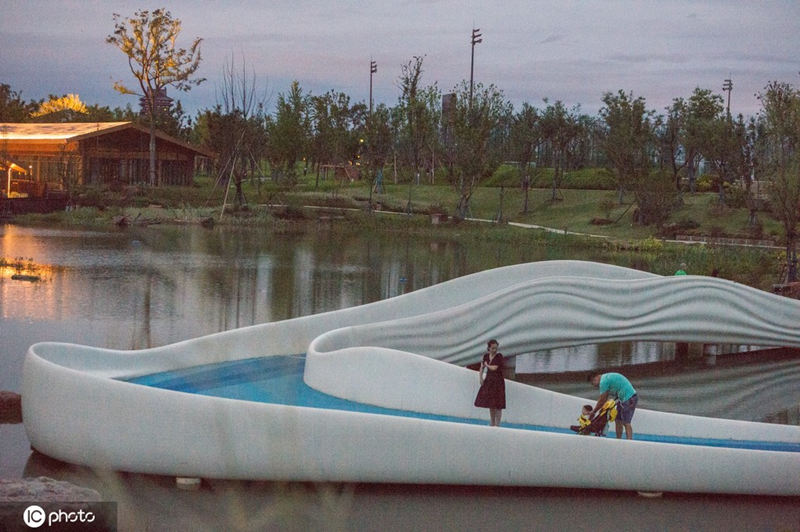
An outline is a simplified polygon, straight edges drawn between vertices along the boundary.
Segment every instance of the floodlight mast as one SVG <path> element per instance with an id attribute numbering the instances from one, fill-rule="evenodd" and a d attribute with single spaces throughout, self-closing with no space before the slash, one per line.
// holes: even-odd
<path id="1" fill-rule="evenodd" d="M 482 35 L 479 28 L 473 28 L 471 36 L 471 56 L 470 79 L 470 89 L 469 106 L 471 110 L 473 95 L 473 89 L 474 67 L 474 51 L 475 45 L 482 42 Z"/>
<path id="2" fill-rule="evenodd" d="M 373 105 L 373 74 L 377 72 L 377 65 L 376 61 L 372 60 L 370 62 L 370 84 L 369 107 L 369 114 L 372 115 Z"/>
<path id="3" fill-rule="evenodd" d="M 728 93 L 727 98 L 727 107 L 726 109 L 728 117 L 730 117 L 730 102 L 732 87 L 733 87 L 732 80 L 729 78 L 724 80 L 722 90 Z"/>

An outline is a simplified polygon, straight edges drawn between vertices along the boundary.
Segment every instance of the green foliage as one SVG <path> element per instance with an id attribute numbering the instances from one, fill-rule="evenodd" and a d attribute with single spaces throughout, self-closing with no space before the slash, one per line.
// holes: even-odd
<path id="1" fill-rule="evenodd" d="M 696 180 L 696 192 L 709 192 L 715 189 L 716 176 L 708 174 L 701 174 Z"/>
<path id="2" fill-rule="evenodd" d="M 521 177 L 519 168 L 513 165 L 503 164 L 498 167 L 489 178 L 482 183 L 483 186 L 496 187 L 502 186 L 505 187 L 520 187 Z"/>
<path id="3" fill-rule="evenodd" d="M 130 70 L 138 82 L 140 90 L 139 96 L 144 98 L 146 112 L 150 119 L 150 153 L 149 180 L 151 185 L 157 185 L 155 129 L 164 104 L 158 100 L 162 95 L 166 96 L 166 87 L 170 86 L 180 91 L 187 91 L 194 85 L 200 84 L 205 79 L 193 76 L 199 67 L 201 58 L 200 49 L 201 39 L 196 38 L 188 50 L 183 48 L 176 47 L 176 41 L 181 29 L 181 20 L 173 18 L 167 9 L 156 9 L 152 11 L 138 10 L 133 17 L 125 18 L 118 14 L 112 15 L 115 22 L 114 32 L 106 37 L 106 42 L 120 49 L 126 56 Z M 114 89 L 123 94 L 138 94 L 117 80 L 114 84 Z"/>
<path id="4" fill-rule="evenodd" d="M 744 187 L 743 187 L 737 183 L 724 183 L 726 203 L 727 206 L 735 208 L 747 208 L 748 200 L 747 192 Z"/>
<path id="5" fill-rule="evenodd" d="M 679 195 L 673 184 L 671 177 L 664 172 L 653 172 L 650 176 L 636 184 L 635 194 L 638 207 L 638 222 L 647 225 L 663 226 L 677 206 Z"/>
<path id="6" fill-rule="evenodd" d="M 499 163 L 491 159 L 488 147 L 490 138 L 500 123 L 501 118 L 509 114 L 511 105 L 498 88 L 493 85 L 485 86 L 479 83 L 474 88 L 474 94 L 466 81 L 459 86 L 453 118 L 453 140 L 458 149 L 454 151 L 453 165 L 458 169 L 456 186 L 459 192 L 458 204 L 458 217 L 465 218 L 470 209 L 470 201 L 474 191 L 483 178 L 491 174 Z"/>
<path id="7" fill-rule="evenodd" d="M 307 147 L 310 124 L 308 110 L 308 95 L 302 91 L 298 81 L 294 80 L 291 85 L 289 92 L 279 94 L 275 119 L 268 123 L 270 164 L 275 180 L 284 180 L 291 184 L 295 184 L 296 172 L 296 164 L 301 158 Z"/>
<path id="8" fill-rule="evenodd" d="M 603 96 L 604 107 L 599 112 L 605 124 L 605 134 L 602 139 L 602 146 L 606 157 L 615 171 L 618 187 L 623 188 L 642 190 L 640 182 L 648 176 L 651 165 L 651 148 L 655 137 L 653 126 L 654 111 L 646 109 L 646 103 L 643 97 L 634 97 L 632 93 L 619 92 L 615 95 L 609 92 Z"/>
<path id="9" fill-rule="evenodd" d="M 181 30 L 181 21 L 172 17 L 171 13 L 164 9 L 156 9 L 152 11 L 138 10 L 133 17 L 125 18 L 118 14 L 114 14 L 115 27 L 113 33 L 107 36 L 106 42 L 120 49 L 127 57 L 131 70 L 140 86 L 142 96 L 148 97 L 150 104 L 149 110 L 155 110 L 154 102 L 162 89 L 168 86 L 184 91 L 202 82 L 204 78 L 193 78 L 201 60 L 200 47 L 201 39 L 196 38 L 189 49 L 176 47 L 176 40 Z M 135 94 L 120 82 L 115 82 L 115 89 L 124 94 Z"/>
<path id="10" fill-rule="evenodd" d="M 650 253 L 654 253 L 662 251 L 664 247 L 663 241 L 652 236 L 647 238 L 639 241 L 637 245 L 638 249 L 643 252 Z"/>
<path id="11" fill-rule="evenodd" d="M 35 109 L 35 104 L 32 102 L 27 104 L 22 100 L 20 91 L 13 91 L 8 84 L 0 83 L 0 122 L 24 122 L 28 120 L 30 115 Z"/>

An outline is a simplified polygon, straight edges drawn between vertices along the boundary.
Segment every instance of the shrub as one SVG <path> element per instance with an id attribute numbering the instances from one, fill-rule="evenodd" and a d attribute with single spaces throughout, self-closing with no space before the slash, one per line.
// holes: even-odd
<path id="1" fill-rule="evenodd" d="M 744 187 L 736 184 L 725 183 L 724 186 L 726 203 L 729 207 L 736 208 L 745 208 L 747 205 L 747 192 Z"/>
<path id="2" fill-rule="evenodd" d="M 637 246 L 640 251 L 645 252 L 658 252 L 662 250 L 664 246 L 663 242 L 661 240 L 651 236 L 639 241 Z"/>
<path id="3" fill-rule="evenodd" d="M 717 177 L 707 174 L 703 174 L 696 178 L 695 187 L 697 192 L 710 192 L 715 188 L 713 184 L 716 178 Z"/>

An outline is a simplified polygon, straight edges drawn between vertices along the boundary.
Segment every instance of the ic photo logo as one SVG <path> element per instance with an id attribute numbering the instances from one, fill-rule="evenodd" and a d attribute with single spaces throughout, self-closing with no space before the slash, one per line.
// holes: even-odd
<path id="1" fill-rule="evenodd" d="M 30 528 L 38 528 L 47 523 L 48 528 L 54 525 L 82 527 L 95 522 L 97 517 L 94 512 L 81 509 L 76 511 L 66 511 L 62 509 L 46 512 L 41 506 L 35 505 L 30 505 L 25 510 L 23 514 L 23 522 Z"/>
<path id="2" fill-rule="evenodd" d="M 38 528 L 46 522 L 46 513 L 40 506 L 32 505 L 25 509 L 23 516 L 23 520 L 26 525 L 31 528 Z"/>

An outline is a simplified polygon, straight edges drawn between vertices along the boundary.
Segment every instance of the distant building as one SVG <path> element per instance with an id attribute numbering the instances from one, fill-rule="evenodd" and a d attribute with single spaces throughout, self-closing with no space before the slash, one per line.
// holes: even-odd
<path id="1" fill-rule="evenodd" d="M 66 184 L 130 184 L 149 183 L 149 128 L 130 122 L 96 122 L 92 123 L 0 123 L 0 159 L 7 170 L 11 164 L 25 172 L 9 172 L 0 189 L 5 198 L 28 194 L 23 191 L 64 189 Z M 157 131 L 156 135 L 157 183 L 163 185 L 188 185 L 192 183 L 196 158 L 212 156 L 207 151 Z"/>

